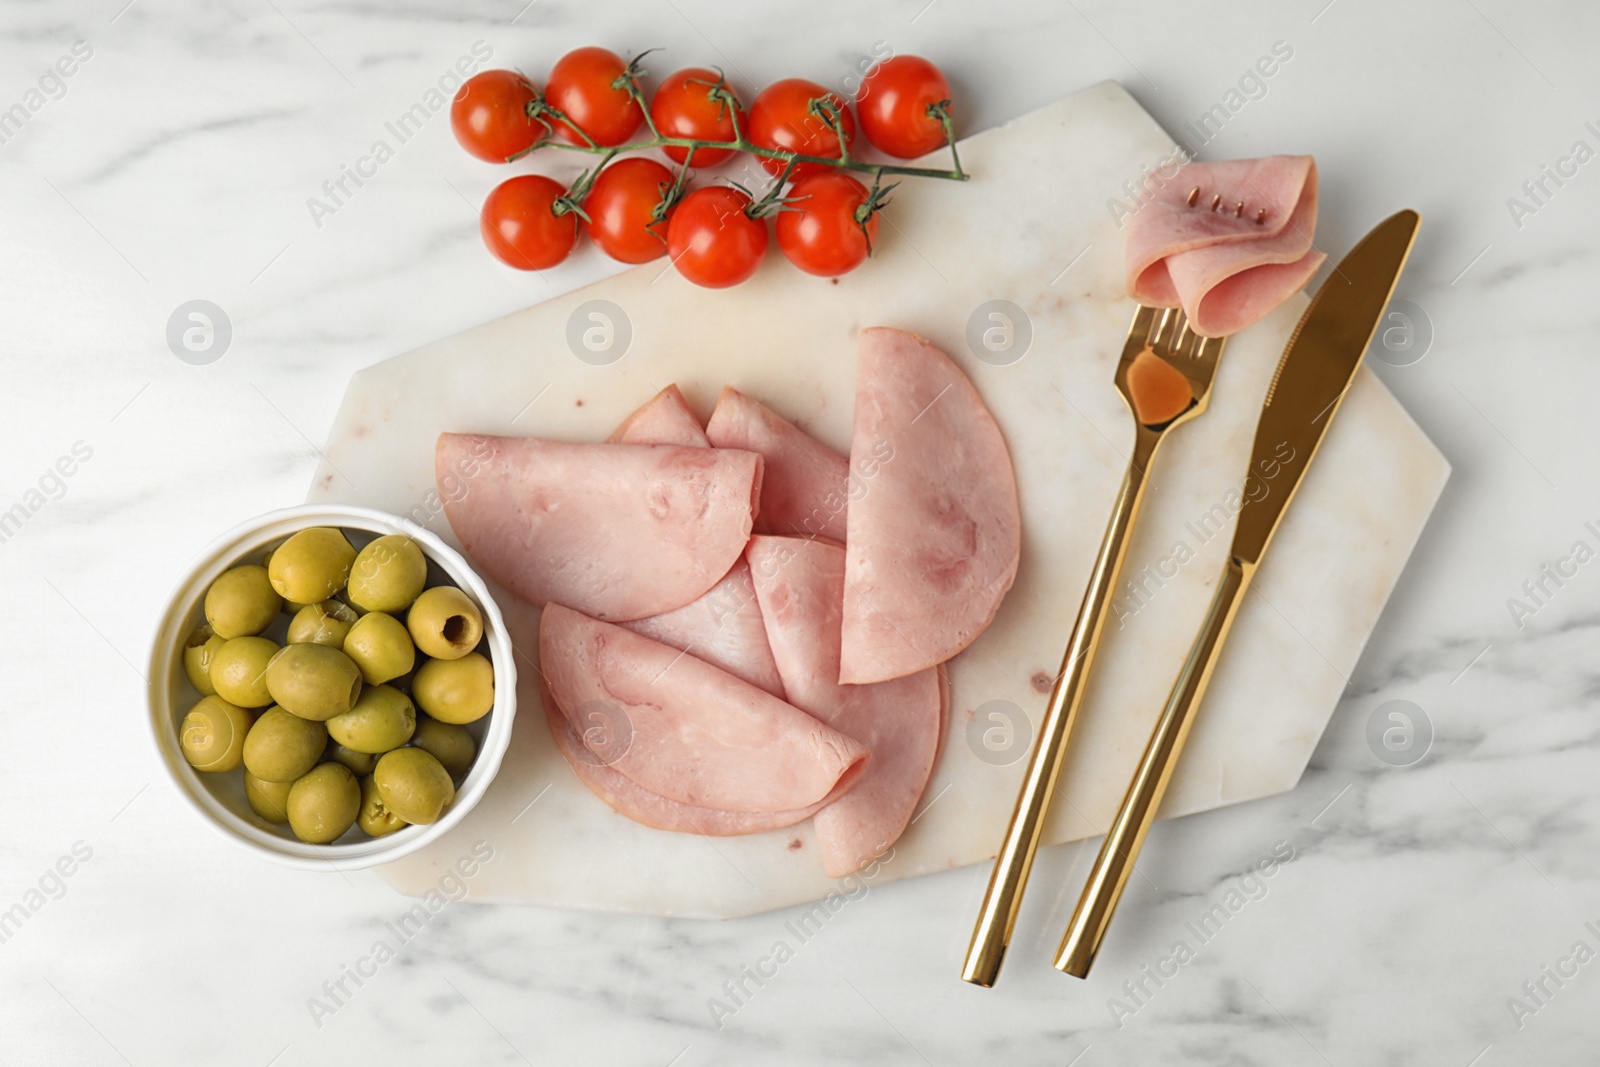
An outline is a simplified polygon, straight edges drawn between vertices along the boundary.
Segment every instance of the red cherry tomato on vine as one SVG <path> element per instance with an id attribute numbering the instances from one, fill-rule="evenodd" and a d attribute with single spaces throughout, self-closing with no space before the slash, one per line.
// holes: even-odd
<path id="1" fill-rule="evenodd" d="M 929 107 L 950 100 L 949 84 L 937 67 L 926 59 L 912 55 L 896 55 L 875 66 L 864 78 L 856 98 L 862 132 L 872 144 L 887 154 L 900 158 L 916 158 L 944 146 L 948 140 L 938 115 L 929 113 Z"/>
<path id="2" fill-rule="evenodd" d="M 744 212 L 752 198 L 736 189 L 725 186 L 713 186 L 692 191 L 677 206 L 668 229 L 668 250 L 679 273 L 695 284 L 710 288 L 722 288 L 740 283 L 755 273 L 766 252 L 769 239 L 765 220 L 752 218 Z"/>
<path id="3" fill-rule="evenodd" d="M 546 131 L 542 124 L 527 117 L 526 108 L 537 96 L 537 87 L 517 72 L 506 70 L 487 70 L 468 79 L 454 97 L 451 107 L 451 123 L 456 139 L 470 154 L 484 160 L 500 163 L 532 146 Z"/>
<path id="4" fill-rule="evenodd" d="M 654 160 L 643 157 L 628 157 L 610 164 L 601 171 L 583 201 L 584 212 L 589 216 L 587 231 L 597 246 L 613 258 L 625 263 L 636 264 L 654 260 L 667 252 L 666 236 L 671 214 L 664 221 L 653 223 L 653 212 L 671 189 L 674 181 L 673 171 Z"/>
<path id="5" fill-rule="evenodd" d="M 650 115 L 659 132 L 667 136 L 702 140 L 729 141 L 734 139 L 734 112 L 742 113 L 736 98 L 732 104 L 712 94 L 713 88 L 724 80 L 718 73 L 706 68 L 688 68 L 671 74 L 657 89 L 650 102 Z M 734 152 L 728 149 L 697 149 L 693 155 L 696 166 L 714 166 L 731 158 Z M 679 146 L 666 146 L 662 149 L 668 157 L 679 164 L 686 162 L 689 150 Z"/>
<path id="6" fill-rule="evenodd" d="M 529 174 L 513 177 L 492 190 L 485 202 L 480 217 L 480 231 L 491 252 L 508 265 L 523 270 L 539 270 L 555 266 L 567 257 L 576 243 L 578 217 L 573 212 L 557 215 L 553 209 L 556 200 L 566 192 L 561 184 L 546 176 Z"/>
<path id="7" fill-rule="evenodd" d="M 810 274 L 833 277 L 849 272 L 861 264 L 869 255 L 869 241 L 876 238 L 878 223 L 876 211 L 859 220 L 856 213 L 863 212 L 870 194 L 867 187 L 849 175 L 835 170 L 805 176 L 794 182 L 788 193 L 789 202 L 776 218 L 776 236 L 781 251 L 798 268 Z"/>
<path id="8" fill-rule="evenodd" d="M 596 145 L 611 147 L 625 143 L 639 127 L 644 116 L 637 103 L 620 84 L 628 65 L 616 54 L 606 49 L 590 46 L 576 49 L 561 57 L 552 69 L 546 85 L 545 100 L 588 134 Z M 565 122 L 553 122 L 556 133 L 573 144 L 585 144 L 584 139 Z"/>
<path id="9" fill-rule="evenodd" d="M 839 137 L 824 117 L 810 111 L 810 102 L 815 99 L 828 99 L 838 110 L 846 146 L 853 144 L 855 137 L 855 121 L 849 106 L 841 96 L 812 81 L 790 77 L 774 83 L 760 93 L 750 108 L 748 120 L 748 140 L 761 147 L 789 151 L 812 156 L 834 158 L 840 154 Z M 784 162 L 759 156 L 762 167 L 775 176 L 784 170 Z M 821 164 L 799 164 L 793 172 L 794 177 L 827 169 Z"/>

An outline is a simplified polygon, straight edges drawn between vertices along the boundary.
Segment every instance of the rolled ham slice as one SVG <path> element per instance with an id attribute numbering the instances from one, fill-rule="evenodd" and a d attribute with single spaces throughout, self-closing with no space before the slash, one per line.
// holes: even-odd
<path id="1" fill-rule="evenodd" d="M 754 528 L 758 532 L 845 540 L 850 461 L 820 443 L 763 404 L 730 387 L 723 388 L 705 432 L 714 447 L 742 449 L 762 454 L 765 464 L 760 505 Z"/>
<path id="2" fill-rule="evenodd" d="M 1150 306 L 1182 306 L 1192 328 L 1203 336 L 1225 336 L 1255 323 L 1308 283 L 1326 257 L 1311 247 L 1317 219 L 1317 172 L 1311 156 L 1274 156 L 1257 159 L 1187 164 L 1130 218 L 1126 244 L 1127 288 L 1133 299 Z"/>
<path id="3" fill-rule="evenodd" d="M 670 800 L 639 785 L 605 763 L 586 747 L 568 712 L 561 708 L 546 688 L 542 686 L 546 719 L 558 749 L 576 774 L 599 798 L 619 814 L 656 829 L 713 836 L 734 836 L 781 828 L 803 821 L 828 802 L 827 798 L 803 809 L 780 812 L 735 812 L 686 804 Z"/>
<path id="4" fill-rule="evenodd" d="M 613 724 L 602 748 L 587 744 L 604 762 L 645 789 L 679 803 L 731 811 L 776 813 L 804 808 L 838 795 L 863 771 L 870 754 L 866 747 L 791 705 L 695 657 L 635 633 L 553 603 L 545 608 L 540 624 L 540 667 L 557 706 L 586 716 L 597 708 Z"/>
<path id="5" fill-rule="evenodd" d="M 940 745 L 943 693 L 937 666 L 889 681 L 865 685 L 843 685 L 838 681 L 846 550 L 827 541 L 757 535 L 746 550 L 769 639 L 790 702 L 871 749 L 872 763 L 850 791 L 817 812 L 814 823 L 827 875 L 841 878 L 883 855 L 905 830 L 929 781 Z"/>
<path id="6" fill-rule="evenodd" d="M 1014 580 L 1019 562 L 1021 529 L 1016 483 L 1010 456 L 1000 430 L 969 380 L 949 357 L 927 341 L 900 330 L 876 326 L 861 332 L 851 463 L 864 488 L 848 511 L 840 682 L 866 684 L 911 675 L 948 660 L 970 644 L 989 625 Z"/>
<path id="7" fill-rule="evenodd" d="M 484 573 L 518 596 L 537 604 L 556 601 L 606 621 L 637 619 L 676 610 L 704 595 L 739 559 L 751 530 L 761 482 L 761 458 L 752 452 L 691 447 L 624 444 L 574 444 L 537 439 L 445 433 L 436 446 L 436 473 L 442 487 L 447 473 L 457 492 L 441 492 L 447 517 L 464 549 Z"/>
<path id="8" fill-rule="evenodd" d="M 656 396 L 628 416 L 607 441 L 617 443 L 679 445 L 691 447 L 709 447 L 709 442 L 704 431 L 678 386 L 674 383 L 661 390 Z"/>

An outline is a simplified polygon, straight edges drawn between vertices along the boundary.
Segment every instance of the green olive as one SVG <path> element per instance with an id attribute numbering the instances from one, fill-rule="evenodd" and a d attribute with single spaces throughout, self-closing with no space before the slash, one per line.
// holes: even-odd
<path id="1" fill-rule="evenodd" d="M 362 681 L 360 671 L 356 664 L 340 650 L 324 645 L 307 643 L 286 645 L 272 660 L 267 670 L 266 681 L 272 699 L 286 710 L 303 718 L 320 721 L 349 710 L 360 695 Z"/>
<path id="2" fill-rule="evenodd" d="M 355 777 L 348 768 L 338 763 L 329 762 L 320 764 L 293 783 L 287 798 L 288 821 L 296 836 L 309 843 L 326 844 L 342 836 L 355 822 L 361 806 L 361 790 Z"/>
<path id="3" fill-rule="evenodd" d="M 361 780 L 361 802 L 357 823 L 362 830 L 372 837 L 381 837 L 398 830 L 408 825 L 405 821 L 388 809 L 384 804 L 373 777 L 369 774 Z"/>
<path id="4" fill-rule="evenodd" d="M 270 558 L 268 571 L 272 587 L 286 600 L 304 605 L 324 601 L 345 587 L 356 552 L 342 531 L 332 527 L 313 527 L 297 532 L 275 550 Z"/>
<path id="5" fill-rule="evenodd" d="M 427 562 L 419 547 L 410 538 L 403 535 L 386 535 L 371 542 L 358 554 L 349 574 L 347 595 L 356 606 L 366 611 L 378 611 L 397 614 L 409 607 L 423 589 L 427 575 Z"/>
<path id="6" fill-rule="evenodd" d="M 267 637 L 247 636 L 227 640 L 212 658 L 209 676 L 216 693 L 230 702 L 244 707 L 259 708 L 273 703 L 266 682 L 268 665 L 279 651 L 279 646 Z"/>
<path id="7" fill-rule="evenodd" d="M 210 666 L 216 653 L 227 640 L 218 636 L 209 624 L 202 624 L 186 640 L 183 652 L 183 660 L 185 673 L 192 686 L 203 695 L 211 695 L 216 692 L 209 676 Z"/>
<path id="8" fill-rule="evenodd" d="M 261 714 L 245 738 L 242 761 L 250 774 L 266 781 L 280 783 L 294 781 L 316 765 L 326 745 L 327 731 L 322 723 L 306 720 L 275 706 Z"/>
<path id="9" fill-rule="evenodd" d="M 360 752 L 338 743 L 330 743 L 324 755 L 325 759 L 343 764 L 358 776 L 370 775 L 375 766 L 377 758 L 376 754 Z"/>
<path id="10" fill-rule="evenodd" d="M 454 787 L 449 773 L 435 757 L 421 748 L 407 747 L 388 752 L 380 758 L 373 777 L 384 806 L 407 823 L 428 824 L 435 822 L 448 804 L 454 799 Z"/>
<path id="11" fill-rule="evenodd" d="M 388 752 L 406 743 L 415 731 L 416 719 L 414 706 L 406 695 L 389 686 L 378 685 L 365 688 L 355 706 L 349 711 L 329 719 L 326 724 L 330 736 L 337 742 L 356 751 L 376 754 Z"/>
<path id="12" fill-rule="evenodd" d="M 437 586 L 426 590 L 418 597 L 407 616 L 408 629 L 418 649 L 430 657 L 446 660 L 460 659 L 476 648 L 483 634 L 482 616 L 478 608 L 462 590 L 453 586 Z"/>
<path id="13" fill-rule="evenodd" d="M 218 696 L 205 696 L 188 711 L 180 727 L 180 746 L 185 758 L 195 769 L 206 772 L 223 772 L 233 770 L 240 766 L 247 735 L 253 725 L 253 716 L 249 711 Z"/>
<path id="14" fill-rule="evenodd" d="M 476 743 L 470 732 L 463 726 L 441 722 L 425 715 L 418 715 L 411 743 L 435 756 L 453 777 L 463 777 L 470 768 L 476 753 Z"/>
<path id="15" fill-rule="evenodd" d="M 405 626 L 394 616 L 374 610 L 359 618 L 350 629 L 343 644 L 343 650 L 358 666 L 365 681 L 370 685 L 376 685 L 404 675 L 411 671 L 415 662 L 415 649 Z"/>
<path id="16" fill-rule="evenodd" d="M 488 659 L 477 653 L 470 653 L 465 657 L 455 660 L 429 659 L 419 667 L 413 680 L 412 696 L 419 708 L 441 722 L 459 725 L 475 721 L 491 711 L 495 699 L 493 669 Z"/>
<path id="17" fill-rule="evenodd" d="M 282 598 L 270 584 L 266 568 L 255 565 L 241 565 L 223 572 L 210 586 L 204 599 L 204 614 L 215 633 L 225 639 L 258 634 L 269 626 L 282 607 Z"/>
<path id="18" fill-rule="evenodd" d="M 346 636 L 358 617 L 354 610 L 339 600 L 331 598 L 314 604 L 307 605 L 296 611 L 288 627 L 287 640 L 288 644 L 313 643 L 342 648 Z"/>
<path id="19" fill-rule="evenodd" d="M 250 806 L 257 816 L 270 823 L 281 824 L 288 821 L 287 800 L 293 782 L 272 782 L 256 777 L 246 770 L 243 775 L 246 796 Z"/>

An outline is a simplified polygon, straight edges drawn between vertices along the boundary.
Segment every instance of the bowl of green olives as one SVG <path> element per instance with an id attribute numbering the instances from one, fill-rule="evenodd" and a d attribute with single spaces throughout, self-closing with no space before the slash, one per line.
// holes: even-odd
<path id="1" fill-rule="evenodd" d="M 425 528 L 381 511 L 353 506 L 308 505 L 272 512 L 234 528 L 206 548 L 177 587 L 157 630 L 148 671 L 150 723 L 160 756 L 185 799 L 216 829 L 255 851 L 295 867 L 352 869 L 387 862 L 418 850 L 459 823 L 487 790 L 509 745 L 517 695 L 514 653 L 499 609 L 482 581 L 461 555 Z"/>

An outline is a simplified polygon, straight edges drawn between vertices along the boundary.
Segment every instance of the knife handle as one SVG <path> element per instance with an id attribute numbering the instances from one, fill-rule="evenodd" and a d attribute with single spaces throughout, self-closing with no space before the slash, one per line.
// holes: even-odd
<path id="1" fill-rule="evenodd" d="M 1028 763 L 1011 820 L 997 857 L 964 963 L 962 980 L 988 988 L 994 984 L 1010 939 L 1062 764 L 1068 740 L 1076 719 L 1129 541 L 1129 534 L 1138 516 L 1147 483 L 1146 476 L 1162 435 L 1142 427 L 1137 431 L 1133 453 L 1108 524 Z"/>
<path id="2" fill-rule="evenodd" d="M 1183 665 L 1093 867 L 1062 940 L 1055 962 L 1055 968 L 1082 979 L 1087 977 L 1149 829 L 1155 818 L 1217 661 L 1256 565 L 1230 557 L 1198 634 Z"/>

